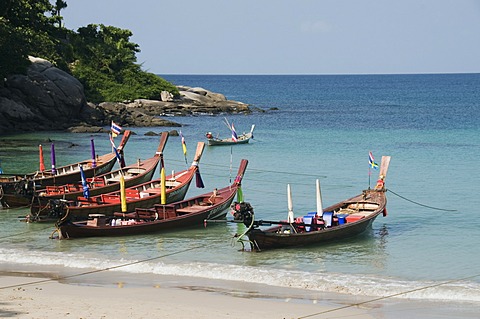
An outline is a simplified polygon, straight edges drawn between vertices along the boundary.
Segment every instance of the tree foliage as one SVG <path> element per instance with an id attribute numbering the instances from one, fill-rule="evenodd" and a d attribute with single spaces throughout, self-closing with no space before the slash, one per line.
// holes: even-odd
<path id="1" fill-rule="evenodd" d="M 47 0 L 1 0 L 0 9 L 0 78 L 4 80 L 9 74 L 24 73 L 29 64 L 28 55 L 40 57 L 49 60 L 64 70 L 73 74 L 84 84 L 87 99 L 93 102 L 130 100 L 139 98 L 158 99 L 161 91 L 166 90 L 177 96 L 179 91 L 174 85 L 155 75 L 142 70 L 141 65 L 137 64 L 136 55 L 140 50 L 138 45 L 130 41 L 132 31 L 110 26 L 92 24 L 79 28 L 76 32 L 63 28 L 61 10 L 67 8 L 66 1 L 56 0 L 53 5 Z"/>
<path id="2" fill-rule="evenodd" d="M 44 14 L 52 9 L 48 0 L 2 0 L 0 7 L 0 55 L 2 59 L 0 63 L 0 75 L 2 79 L 11 74 L 18 73 L 24 73 L 28 63 L 28 55 L 35 54 L 50 57 L 55 44 L 55 39 L 49 36 L 51 24 L 50 19 Z"/>

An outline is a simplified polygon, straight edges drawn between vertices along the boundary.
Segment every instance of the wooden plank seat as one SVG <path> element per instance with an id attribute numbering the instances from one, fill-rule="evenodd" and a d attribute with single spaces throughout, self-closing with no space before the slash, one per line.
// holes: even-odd
<path id="1" fill-rule="evenodd" d="M 177 217 L 177 212 L 176 214 L 177 209 L 176 209 L 175 205 L 169 204 L 163 205 L 159 204 L 155 204 L 153 208 L 158 215 L 158 219 L 166 219 L 173 218 Z"/>
<path id="2" fill-rule="evenodd" d="M 137 219 L 139 215 L 138 216 L 137 212 L 126 213 L 118 212 L 114 212 L 114 217 L 118 217 L 128 219 Z"/>
<path id="3" fill-rule="evenodd" d="M 131 174 L 135 175 L 142 174 L 146 171 L 145 170 L 144 168 L 131 168 L 127 170 L 127 174 Z"/>
<path id="4" fill-rule="evenodd" d="M 126 189 L 125 192 L 126 197 L 129 198 L 137 199 L 140 198 L 140 193 L 138 189 Z"/>
<path id="5" fill-rule="evenodd" d="M 374 203 L 352 203 L 347 206 L 348 209 L 359 210 L 376 210 L 379 206 L 378 204 Z"/>
<path id="6" fill-rule="evenodd" d="M 194 204 L 196 205 L 189 206 L 182 208 L 177 209 L 177 213 L 186 214 L 194 213 L 197 212 L 201 211 L 205 209 L 205 207 L 204 205 L 200 205 Z"/>
<path id="7" fill-rule="evenodd" d="M 120 201 L 120 197 L 119 195 L 115 195 L 103 194 L 101 196 L 101 201 L 105 203 L 119 203 Z"/>
<path id="8" fill-rule="evenodd" d="M 154 195 L 161 194 L 161 189 L 159 188 L 150 188 L 144 191 L 151 195 Z"/>
<path id="9" fill-rule="evenodd" d="M 83 204 L 96 204 L 100 202 L 101 202 L 101 197 L 92 197 L 86 198 L 82 196 L 78 196 L 77 199 L 79 206 L 81 206 Z"/>
<path id="10" fill-rule="evenodd" d="M 67 184 L 66 187 L 66 191 L 69 192 L 77 192 L 81 190 L 79 186 L 74 184 Z"/>
<path id="11" fill-rule="evenodd" d="M 105 186 L 105 179 L 104 181 L 103 177 L 96 177 L 92 178 L 88 178 L 86 179 L 88 183 L 89 183 L 93 186 L 91 187 L 101 187 Z"/>
<path id="12" fill-rule="evenodd" d="M 64 188 L 63 186 L 46 186 L 46 191 L 47 195 L 50 195 L 61 194 L 65 193 Z"/>

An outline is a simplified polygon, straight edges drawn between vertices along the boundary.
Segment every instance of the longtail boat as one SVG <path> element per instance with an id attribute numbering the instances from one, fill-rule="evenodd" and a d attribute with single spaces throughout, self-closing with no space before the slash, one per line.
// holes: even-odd
<path id="1" fill-rule="evenodd" d="M 298 217 L 294 219 L 291 197 L 289 191 L 288 206 L 289 213 L 287 220 L 279 221 L 255 220 L 255 215 L 253 209 L 249 203 L 234 203 L 234 218 L 232 222 L 243 223 L 248 229 L 242 234 L 237 234 L 236 237 L 245 250 L 245 244 L 249 244 L 249 250 L 258 251 L 269 249 L 318 244 L 328 241 L 345 239 L 363 233 L 380 214 L 387 215 L 386 206 L 386 189 L 384 184 L 391 156 L 383 156 L 378 180 L 374 189 L 367 189 L 360 194 L 325 208 L 322 208 L 319 183 L 317 179 L 317 211 Z M 260 226 L 272 226 L 265 229 Z"/>
<path id="2" fill-rule="evenodd" d="M 100 198 L 106 194 L 114 192 L 119 192 L 122 181 L 126 187 L 130 187 L 151 181 L 158 164 L 163 157 L 163 151 L 168 139 L 168 132 L 163 132 L 160 139 L 159 145 L 153 157 L 143 160 L 139 160 L 134 164 L 126 166 L 120 169 L 90 178 L 83 178 L 82 181 L 75 184 L 69 184 L 58 186 L 50 186 L 45 189 L 37 191 L 31 205 L 31 212 L 26 221 L 37 221 L 54 218 L 55 220 L 64 215 L 58 211 L 58 207 L 54 203 L 59 201 L 69 206 L 79 206 L 77 199 L 83 199 L 90 203 L 97 203 Z"/>
<path id="3" fill-rule="evenodd" d="M 204 135 L 207 139 L 208 146 L 224 145 L 247 144 L 253 137 L 253 132 L 255 127 L 254 123 L 251 127 L 250 132 L 244 133 L 240 135 L 237 135 L 233 122 L 230 124 L 226 118 L 225 123 L 232 133 L 232 137 L 226 138 L 221 138 L 213 136 L 212 132 L 208 132 Z"/>
<path id="4" fill-rule="evenodd" d="M 84 175 L 87 179 L 111 171 L 116 161 L 117 156 L 113 149 L 112 152 L 75 163 L 64 166 L 54 167 L 48 170 L 42 169 L 31 173 L 25 174 L 0 175 L 0 181 L 1 205 L 8 207 L 18 207 L 30 205 L 36 189 L 44 188 L 48 186 L 61 185 L 71 183 L 75 183 L 81 179 L 80 167 L 83 167 Z M 123 156 L 123 150 L 128 140 L 131 135 L 131 131 L 126 130 L 117 149 L 120 156 Z M 52 147 L 52 164 L 55 159 L 53 145 Z M 40 165 L 44 169 L 42 161 Z M 43 157 L 42 151 L 39 156 Z"/>
<path id="5" fill-rule="evenodd" d="M 232 203 L 237 192 L 240 187 L 248 163 L 245 159 L 241 161 L 237 175 L 232 185 L 221 189 L 215 189 L 211 192 L 184 200 L 170 204 L 157 204 L 149 208 L 138 208 L 131 212 L 126 213 L 116 212 L 114 216 L 108 217 L 103 214 L 92 214 L 89 220 L 76 222 L 73 222 L 67 218 L 62 220 L 56 225 L 60 239 L 85 237 L 137 235 L 174 229 L 184 227 L 202 227 L 205 219 L 215 220 L 220 219 L 224 219 L 228 210 Z"/>
<path id="6" fill-rule="evenodd" d="M 138 208 L 152 207 L 153 205 L 161 203 L 162 188 L 162 184 L 165 184 L 165 202 L 170 203 L 183 200 L 185 197 L 193 177 L 196 176 L 197 187 L 203 188 L 198 165 L 204 150 L 205 143 L 199 141 L 193 162 L 189 168 L 183 171 L 177 172 L 165 177 L 165 182 L 162 183 L 162 178 L 155 179 L 151 181 L 126 188 L 124 193 L 125 199 L 126 211 L 132 211 Z M 86 220 L 90 214 L 102 214 L 108 216 L 113 216 L 114 212 L 120 211 L 122 207 L 122 190 L 115 191 L 87 198 L 79 197 L 73 201 L 55 201 L 50 203 L 51 209 L 49 213 L 48 220 L 68 219 L 73 220 Z"/>

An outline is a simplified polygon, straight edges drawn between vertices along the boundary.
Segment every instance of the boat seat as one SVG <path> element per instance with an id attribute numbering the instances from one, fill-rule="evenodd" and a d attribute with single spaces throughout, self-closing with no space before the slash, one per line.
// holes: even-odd
<path id="1" fill-rule="evenodd" d="M 101 177 L 95 177 L 91 178 L 87 178 L 87 182 L 91 184 L 93 188 L 97 187 L 101 187 L 105 186 L 105 180 Z"/>
<path id="2" fill-rule="evenodd" d="M 107 203 L 113 204 L 118 203 L 120 203 L 120 196 L 116 195 L 112 195 L 102 194 L 101 196 L 102 202 Z"/>
<path id="3" fill-rule="evenodd" d="M 324 226 L 327 227 L 331 227 L 333 223 L 333 218 L 334 212 L 330 211 L 328 212 L 323 212 L 322 217 L 322 218 L 324 222 Z"/>
<path id="4" fill-rule="evenodd" d="M 166 219 L 178 217 L 176 212 L 177 208 L 175 205 L 171 204 L 167 204 L 163 205 L 159 204 L 155 204 L 153 208 L 156 212 L 158 216 L 158 219 Z"/>
<path id="5" fill-rule="evenodd" d="M 138 189 L 126 189 L 125 192 L 127 198 L 132 198 L 136 199 L 140 198 L 140 193 Z"/>
<path id="6" fill-rule="evenodd" d="M 80 190 L 77 185 L 73 184 L 67 184 L 66 189 L 69 192 L 78 192 Z"/>
<path id="7" fill-rule="evenodd" d="M 47 195 L 63 194 L 64 192 L 64 188 L 61 186 L 46 186 Z"/>

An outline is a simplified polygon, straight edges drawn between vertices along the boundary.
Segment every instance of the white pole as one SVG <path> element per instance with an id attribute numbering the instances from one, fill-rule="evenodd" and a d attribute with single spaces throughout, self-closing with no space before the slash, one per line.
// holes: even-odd
<path id="1" fill-rule="evenodd" d="M 316 198 L 317 212 L 317 216 L 322 216 L 323 214 L 322 199 L 320 185 L 319 179 L 317 179 L 316 182 Z"/>
<path id="2" fill-rule="evenodd" d="M 294 218 L 293 205 L 291 189 L 290 184 L 287 184 L 287 191 L 288 209 L 288 221 L 289 223 L 293 223 L 294 222 Z"/>

